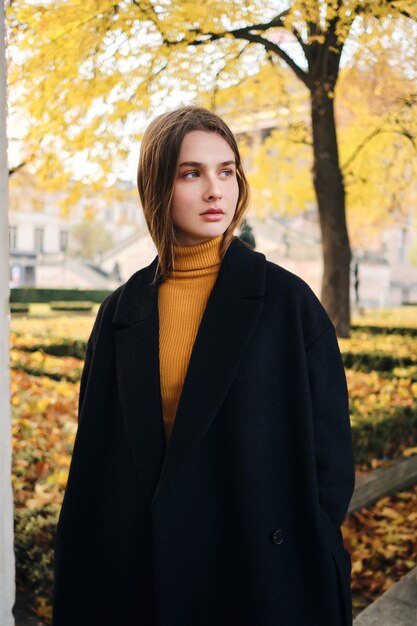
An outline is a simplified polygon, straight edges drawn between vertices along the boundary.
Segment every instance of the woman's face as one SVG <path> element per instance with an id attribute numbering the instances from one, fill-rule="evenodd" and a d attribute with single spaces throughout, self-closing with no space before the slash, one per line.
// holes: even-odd
<path id="1" fill-rule="evenodd" d="M 239 193 L 234 152 L 224 138 L 214 132 L 198 131 L 193 131 L 185 135 L 179 152 L 179 171 L 174 185 L 173 194 L 172 216 L 179 246 L 197 245 L 224 233 L 232 221 L 238 201 Z"/>

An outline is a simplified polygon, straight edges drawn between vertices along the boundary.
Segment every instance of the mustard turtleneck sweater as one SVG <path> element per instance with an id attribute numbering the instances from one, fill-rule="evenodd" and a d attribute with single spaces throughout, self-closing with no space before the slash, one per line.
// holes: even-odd
<path id="1" fill-rule="evenodd" d="M 216 281 L 221 264 L 220 251 L 223 234 L 201 244 L 174 248 L 175 267 L 166 280 L 161 283 L 158 289 L 160 382 L 165 438 L 169 442 L 192 350 L 200 323 L 211 291 Z"/>

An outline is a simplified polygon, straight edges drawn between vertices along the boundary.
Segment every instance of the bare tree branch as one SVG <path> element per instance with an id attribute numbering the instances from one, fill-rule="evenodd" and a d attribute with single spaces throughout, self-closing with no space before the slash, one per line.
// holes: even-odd
<path id="1" fill-rule="evenodd" d="M 415 14 L 411 13 L 405 9 L 395 6 L 396 4 L 396 0 L 386 0 L 387 4 L 391 6 L 400 14 L 414 21 L 417 21 L 417 10 Z"/>
<path id="2" fill-rule="evenodd" d="M 393 121 L 398 125 L 400 130 L 393 128 L 388 128 L 387 125 L 390 121 L 392 113 L 391 112 L 386 115 L 379 127 L 370 132 L 356 148 L 351 155 L 342 166 L 342 169 L 346 169 L 373 138 L 383 133 L 394 133 L 405 137 L 412 143 L 413 147 L 417 150 L 415 138 L 408 129 L 406 129 L 400 120 L 399 116 L 403 110 L 412 108 L 417 103 L 417 94 L 413 93 L 414 94 L 409 94 L 402 100 Z"/>
<path id="3" fill-rule="evenodd" d="M 240 29 L 229 32 L 237 39 L 243 39 L 253 43 L 261 44 L 265 49 L 274 52 L 278 56 L 292 69 L 295 74 L 303 83 L 306 87 L 310 89 L 310 81 L 307 73 L 278 45 L 259 35 L 250 32 L 252 28 Z"/>
<path id="4" fill-rule="evenodd" d="M 217 109 L 216 108 L 216 98 L 218 90 L 218 86 L 217 82 L 221 75 L 225 70 L 227 61 L 225 61 L 225 65 L 221 68 L 218 71 L 215 76 L 214 85 L 213 92 L 212 90 L 211 105 L 213 110 Z M 239 59 L 249 47 L 248 45 L 245 45 L 238 53 L 235 59 Z M 225 54 L 223 58 L 227 58 Z"/>
<path id="5" fill-rule="evenodd" d="M 370 142 L 373 139 L 377 136 L 384 134 L 396 134 L 401 136 L 405 138 L 411 142 L 413 148 L 417 150 L 417 146 L 414 138 L 409 131 L 402 128 L 399 129 L 393 128 L 392 129 L 379 127 L 381 128 L 375 129 L 365 137 L 361 143 L 357 146 L 349 158 L 345 162 L 341 167 L 342 170 L 346 170 L 352 163 L 360 153 Z"/>
<path id="6" fill-rule="evenodd" d="M 386 4 L 399 14 L 412 20 L 417 22 L 417 12 L 414 14 L 407 10 L 403 8 L 396 6 L 398 0 L 385 0 Z M 370 0 L 369 2 L 361 4 L 361 5 L 356 7 L 355 11 L 355 15 L 360 15 L 364 13 L 371 13 L 375 9 L 373 0 Z"/>
<path id="7" fill-rule="evenodd" d="M 307 61 L 309 65 L 310 64 L 311 56 L 310 49 L 308 45 L 304 41 L 299 31 L 293 26 L 290 29 L 290 30 L 298 42 L 303 51 Z"/>
<path id="8" fill-rule="evenodd" d="M 27 163 L 31 161 L 33 157 L 31 157 L 31 158 L 27 160 L 22 162 L 16 166 L 8 169 L 8 176 L 9 178 L 13 175 L 19 170 L 23 168 Z"/>

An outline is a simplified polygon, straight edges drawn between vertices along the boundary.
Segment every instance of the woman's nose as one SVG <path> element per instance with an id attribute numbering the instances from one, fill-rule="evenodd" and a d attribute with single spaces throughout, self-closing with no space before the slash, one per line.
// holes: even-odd
<path id="1" fill-rule="evenodd" d="M 219 191 L 214 191 L 209 195 L 209 199 L 215 198 L 216 199 L 220 199 L 222 196 L 221 192 Z"/>
<path id="2" fill-rule="evenodd" d="M 205 194 L 208 200 L 214 199 L 218 199 L 222 197 L 222 193 L 219 187 L 219 185 L 217 181 L 209 181 L 208 186 L 207 184 L 206 194 Z"/>

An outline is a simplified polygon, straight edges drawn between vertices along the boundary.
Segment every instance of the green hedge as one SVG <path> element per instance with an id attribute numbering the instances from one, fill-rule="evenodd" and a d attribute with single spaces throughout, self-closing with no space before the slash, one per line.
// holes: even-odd
<path id="1" fill-rule="evenodd" d="M 57 301 L 53 302 L 50 302 L 50 309 L 58 311 L 78 311 L 89 312 L 93 309 L 94 303 L 86 301 L 69 301 L 71 302 L 63 301 Z"/>
<path id="2" fill-rule="evenodd" d="M 18 303 L 11 302 L 10 305 L 10 312 L 13 313 L 28 313 L 29 311 L 29 304 L 16 302 Z"/>
<path id="3" fill-rule="evenodd" d="M 371 325 L 351 324 L 350 328 L 353 331 L 357 331 L 366 332 L 372 334 L 395 334 L 417 336 L 417 327 L 380 326 L 376 325 Z"/>
<path id="4" fill-rule="evenodd" d="M 111 291 L 107 290 L 92 290 L 70 289 L 53 289 L 25 287 L 25 288 L 10 289 L 10 302 L 35 303 L 48 303 L 52 301 L 90 301 L 94 303 L 101 303 L 103 300 Z"/>
<path id="5" fill-rule="evenodd" d="M 17 349 L 28 352 L 33 352 L 40 351 L 54 356 L 63 357 L 73 357 L 81 359 L 85 359 L 86 347 L 87 341 L 78 339 L 78 340 L 63 339 L 62 341 L 56 341 L 56 343 L 52 343 L 46 344 L 42 342 L 28 346 L 23 345 L 19 345 Z"/>
<path id="6" fill-rule="evenodd" d="M 369 352 L 355 353 L 347 351 L 342 353 L 342 357 L 345 368 L 350 368 L 359 371 L 374 371 L 372 370 L 387 372 L 391 371 L 394 367 L 409 367 L 417 364 L 417 359 L 412 359 L 409 357 L 405 357 L 399 358 L 385 352 Z"/>
<path id="7" fill-rule="evenodd" d="M 48 603 L 52 604 L 54 548 L 57 522 L 60 506 L 50 504 L 41 508 L 29 509 L 15 509 L 14 518 L 14 545 L 16 561 L 16 581 L 18 586 L 24 587 L 28 592 L 33 602 L 36 595 L 46 599 Z"/>
<path id="8" fill-rule="evenodd" d="M 63 380 L 71 383 L 75 383 L 81 380 L 82 369 L 75 369 L 72 374 L 70 373 L 66 373 L 52 372 L 47 370 L 42 367 L 35 368 L 23 363 L 15 362 L 11 367 L 11 369 L 22 371 L 30 375 L 35 376 L 46 376 L 52 380 L 59 381 Z"/>
<path id="9" fill-rule="evenodd" d="M 355 460 L 355 464 L 360 465 L 364 464 L 368 466 L 373 458 L 392 458 L 398 455 L 398 451 L 401 446 L 413 447 L 417 445 L 417 406 L 397 408 L 393 413 L 386 413 L 378 416 L 378 420 L 371 417 L 365 419 L 359 416 L 360 422 L 352 426 L 352 436 Z"/>

